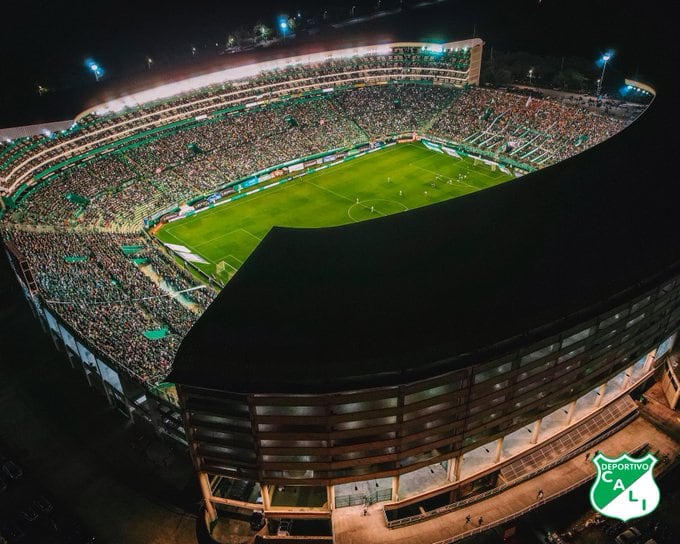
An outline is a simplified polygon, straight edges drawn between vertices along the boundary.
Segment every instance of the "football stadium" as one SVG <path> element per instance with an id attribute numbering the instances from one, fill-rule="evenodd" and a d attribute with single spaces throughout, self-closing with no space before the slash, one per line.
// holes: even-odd
<path id="1" fill-rule="evenodd" d="M 452 542 L 493 527 L 502 527 L 521 513 L 481 517 L 474 505 L 520 487 L 555 467 L 582 460 L 559 489 L 545 488 L 546 501 L 591 479 L 582 455 L 614 443 L 630 452 L 667 447 L 661 433 L 643 430 L 636 403 L 650 386 L 660 383 L 671 409 L 678 405 L 678 371 L 674 356 L 680 320 L 680 265 L 661 233 L 672 219 L 653 214 L 664 187 L 644 174 L 649 153 L 649 127 L 659 115 L 658 96 L 642 114 L 613 115 L 574 100 L 479 86 L 484 41 L 475 38 L 447 43 L 403 42 L 326 50 L 232 67 L 111 99 L 41 133 L 14 131 L 0 145 L 1 231 L 7 255 L 33 311 L 55 343 L 113 407 L 188 449 L 200 482 L 208 525 L 214 529 L 224 517 L 262 512 L 270 540 L 306 535 L 310 542 Z M 654 87 L 630 79 L 627 86 L 655 95 Z"/>

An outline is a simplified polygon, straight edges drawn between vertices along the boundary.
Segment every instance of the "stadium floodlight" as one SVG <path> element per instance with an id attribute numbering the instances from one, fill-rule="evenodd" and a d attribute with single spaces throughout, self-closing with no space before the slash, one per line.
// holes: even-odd
<path id="1" fill-rule="evenodd" d="M 534 71 L 533 67 L 529 69 L 528 74 L 530 85 L 531 87 L 532 85 L 533 77 L 533 73 Z"/>
<path id="2" fill-rule="evenodd" d="M 95 76 L 96 81 L 99 81 L 100 77 L 104 74 L 103 68 L 96 62 L 93 59 L 89 58 L 85 60 L 85 65 Z"/>
<path id="3" fill-rule="evenodd" d="M 288 31 L 289 27 L 287 20 L 285 18 L 281 18 L 279 22 L 279 26 L 281 30 L 283 41 L 284 45 L 285 44 L 287 29 Z"/>
<path id="4" fill-rule="evenodd" d="M 596 93 L 597 97 L 600 97 L 604 78 L 605 72 L 607 65 L 608 61 L 613 57 L 613 53 L 607 52 L 601 57 L 600 61 L 602 64 L 602 69 L 601 76 L 597 82 L 597 89 Z"/>
<path id="5" fill-rule="evenodd" d="M 151 57 L 147 57 L 147 63 L 149 72 L 153 63 L 153 59 Z"/>

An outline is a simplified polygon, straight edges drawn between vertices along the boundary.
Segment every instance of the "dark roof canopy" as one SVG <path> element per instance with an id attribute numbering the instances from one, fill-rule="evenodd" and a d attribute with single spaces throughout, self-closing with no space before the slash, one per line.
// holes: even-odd
<path id="1" fill-rule="evenodd" d="M 560 330 L 640 293 L 680 270 L 677 157 L 677 107 L 673 56 L 677 48 L 669 49 L 653 80 L 659 94 L 652 105 L 636 122 L 615 137 L 567 161 L 528 176 L 465 197 L 397 215 L 342 227 L 321 229 L 273 229 L 187 335 L 178 352 L 169 381 L 237 392 L 306 393 L 335 391 L 402 383 L 480 361 L 479 350 L 520 337 L 519 343 Z M 539 332 L 534 330 L 551 323 L 555 325 Z"/>

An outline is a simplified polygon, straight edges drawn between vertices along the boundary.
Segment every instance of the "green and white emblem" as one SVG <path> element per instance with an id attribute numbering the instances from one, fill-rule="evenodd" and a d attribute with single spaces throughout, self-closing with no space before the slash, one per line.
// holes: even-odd
<path id="1" fill-rule="evenodd" d="M 660 492 L 654 480 L 653 468 L 658 461 L 650 452 L 640 459 L 633 458 L 626 454 L 614 459 L 598 453 L 592 460 L 598 471 L 596 479 L 590 490 L 590 501 L 593 508 L 605 516 L 625 521 L 630 519 L 644 516 L 650 513 L 658 506 L 660 499 Z"/>

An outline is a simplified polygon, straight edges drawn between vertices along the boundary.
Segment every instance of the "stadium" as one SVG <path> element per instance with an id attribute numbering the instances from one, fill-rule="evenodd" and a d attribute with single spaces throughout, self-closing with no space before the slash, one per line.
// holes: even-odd
<path id="1" fill-rule="evenodd" d="M 644 174 L 647 134 L 659 111 L 658 98 L 640 115 L 610 116 L 581 103 L 479 86 L 483 41 L 475 38 L 443 44 L 404 42 L 330 50 L 238 66 L 110 100 L 42 134 L 12 134 L 0 147 L 1 224 L 6 253 L 33 311 L 56 345 L 114 407 L 188 447 L 198 475 L 210 524 L 223 513 L 262 511 L 283 538 L 296 526 L 324 541 L 349 532 L 343 512 L 380 507 L 379 526 L 394 533 L 414 526 L 430 541 L 447 541 L 422 527 L 591 449 L 635 421 L 639 396 L 659 380 L 673 409 L 678 403 L 678 376 L 671 357 L 680 323 L 680 264 L 661 235 L 672 219 L 629 212 L 653 209 L 664 193 L 659 181 L 618 193 L 616 205 L 607 206 L 620 183 Z M 650 86 L 630 79 L 629 86 L 655 95 Z M 628 261 L 631 243 L 636 249 L 634 266 Z"/>

